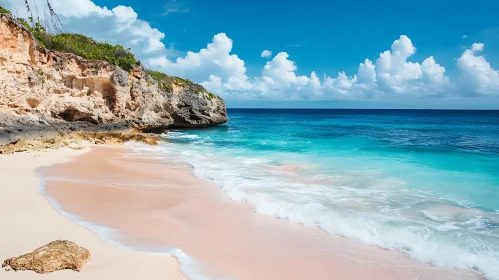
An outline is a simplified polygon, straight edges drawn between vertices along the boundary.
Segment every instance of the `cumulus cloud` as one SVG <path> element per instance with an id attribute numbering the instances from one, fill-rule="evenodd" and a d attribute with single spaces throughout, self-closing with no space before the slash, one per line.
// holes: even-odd
<path id="1" fill-rule="evenodd" d="M 298 67 L 287 52 L 279 52 L 263 66 L 261 75 L 251 78 L 247 76 L 244 61 L 232 52 L 233 42 L 226 34 L 221 33 L 214 36 L 212 42 L 198 52 L 188 52 L 186 56 L 172 61 L 162 56 L 148 60 L 148 64 L 174 75 L 186 76 L 201 83 L 210 90 L 225 96 L 237 94 L 239 98 L 260 97 L 279 99 L 323 99 L 346 98 L 362 98 L 383 95 L 409 94 L 414 95 L 437 95 L 449 89 L 449 78 L 445 75 L 446 69 L 435 61 L 434 57 L 428 57 L 422 63 L 408 61 L 417 51 L 409 38 L 403 35 L 392 43 L 391 49 L 381 53 L 375 63 L 368 59 L 361 63 L 356 74 L 349 75 L 345 72 L 340 72 L 334 77 L 324 74 L 321 80 L 315 71 L 308 75 L 298 75 Z M 261 57 L 272 57 L 270 51 L 263 51 Z"/>
<path id="2" fill-rule="evenodd" d="M 444 86 L 448 79 L 445 75 L 445 68 L 436 63 L 433 57 L 426 58 L 422 64 L 408 61 L 409 58 L 416 53 L 416 49 L 413 45 L 411 40 L 403 34 L 399 39 L 394 41 L 391 47 L 391 51 L 388 50 L 380 54 L 380 56 L 376 61 L 376 72 L 378 84 L 381 90 L 385 92 L 391 92 L 399 94 L 410 94 L 423 92 L 430 94 L 435 94 L 445 89 Z"/>
<path id="3" fill-rule="evenodd" d="M 105 7 L 100 7 L 98 6 L 90 0 L 68 1 L 55 0 L 51 0 L 50 2 L 55 11 L 61 16 L 68 17 L 83 18 L 91 16 L 95 16 L 106 17 L 113 15 L 112 11 Z M 14 1 L 16 7 L 23 7 L 24 1 Z M 41 1 L 37 0 L 37 7 L 44 7 L 46 1 Z M 17 9 L 20 11 L 25 11 L 24 8 Z"/>
<path id="4" fill-rule="evenodd" d="M 266 58 L 271 56 L 272 54 L 272 52 L 268 50 L 264 50 L 263 52 L 262 50 L 261 57 L 266 57 Z"/>
<path id="5" fill-rule="evenodd" d="M 464 90 L 466 94 L 470 94 L 477 95 L 475 94 L 488 95 L 499 95 L 499 71 L 493 68 L 483 55 L 478 54 L 484 50 L 484 44 L 480 43 L 474 43 L 471 48 L 465 50 L 461 57 L 457 60 L 457 65 L 460 71 L 460 77 L 459 81 L 460 87 Z"/>
<path id="6" fill-rule="evenodd" d="M 423 76 L 423 80 L 426 85 L 432 87 L 436 90 L 440 87 L 445 90 L 445 85 L 449 84 L 449 78 L 445 74 L 446 71 L 444 67 L 436 63 L 432 56 L 422 61 L 421 68 Z"/>
<path id="7" fill-rule="evenodd" d="M 201 83 L 205 88 L 211 90 L 209 91 L 218 92 L 223 91 L 223 83 L 221 78 L 217 76 L 213 75 L 210 75 L 208 81 L 205 81 Z"/>
<path id="8" fill-rule="evenodd" d="M 276 86 L 280 88 L 286 88 L 292 86 L 300 86 L 304 85 L 308 83 L 308 77 L 304 76 L 297 76 L 295 72 L 298 69 L 294 62 L 288 59 L 289 55 L 285 52 L 280 52 L 270 61 L 265 64 L 263 72 L 263 77 L 265 77 L 270 81 Z"/>
<path id="9" fill-rule="evenodd" d="M 312 72 L 309 76 L 301 75 L 297 75 L 298 68 L 295 62 L 289 59 L 289 54 L 285 52 L 280 52 L 272 58 L 272 60 L 267 62 L 263 68 L 261 76 L 254 78 L 253 85 L 254 94 L 271 98 L 300 99 L 308 99 L 317 97 L 322 95 L 322 85 L 320 80 L 316 73 Z"/>
<path id="10" fill-rule="evenodd" d="M 324 75 L 324 89 L 329 95 L 333 95 L 333 97 L 340 95 L 341 96 L 353 95 L 358 92 L 354 90 L 354 85 L 357 86 L 358 77 L 355 74 L 353 77 L 349 78 L 345 72 L 339 72 L 336 78 L 334 78 Z"/>
<path id="11" fill-rule="evenodd" d="M 376 73 L 374 64 L 368 59 L 366 59 L 364 63 L 360 63 L 358 71 L 358 83 L 368 85 L 372 85 L 376 84 Z"/>
<path id="12" fill-rule="evenodd" d="M 484 44 L 482 43 L 474 43 L 473 45 L 472 43 L 471 51 L 474 52 L 479 52 L 483 51 L 484 47 Z"/>
<path id="13" fill-rule="evenodd" d="M 248 90 L 252 88 L 252 84 L 247 80 L 245 62 L 235 54 L 232 54 L 233 41 L 224 33 L 219 33 L 213 37 L 212 42 L 207 45 L 207 47 L 202 49 L 197 52 L 188 52 L 185 57 L 180 57 L 173 61 L 163 56 L 155 57 L 148 60 L 147 64 L 172 75 L 187 77 L 196 81 L 201 82 L 211 90 L 224 90 L 231 91 Z"/>
<path id="14" fill-rule="evenodd" d="M 336 77 L 332 77 L 324 75 L 322 88 L 322 96 L 326 96 L 332 98 L 342 97 L 343 98 L 359 98 L 371 97 L 381 95 L 398 95 L 402 94 L 421 95 L 434 95 L 445 91 L 449 85 L 449 80 L 445 73 L 445 68 L 435 62 L 434 58 L 430 57 L 426 59 L 421 63 L 408 61 L 409 58 L 416 53 L 416 49 L 409 38 L 403 34 L 400 38 L 394 41 L 390 49 L 381 53 L 375 63 L 369 59 L 359 64 L 357 74 L 350 76 L 343 72 L 339 72 Z"/>

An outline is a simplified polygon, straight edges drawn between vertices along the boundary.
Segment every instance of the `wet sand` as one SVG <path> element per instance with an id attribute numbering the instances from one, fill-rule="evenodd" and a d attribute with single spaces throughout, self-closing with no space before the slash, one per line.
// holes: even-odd
<path id="1" fill-rule="evenodd" d="M 70 161 L 72 157 L 84 154 L 87 150 L 78 151 L 65 148 L 57 150 L 50 150 L 39 152 L 26 152 L 7 155 L 0 155 L 0 215 L 1 219 L 0 232 L 0 264 L 7 258 L 15 257 L 30 252 L 43 245 L 59 239 L 72 241 L 88 249 L 91 254 L 91 260 L 83 268 L 81 272 L 77 272 L 69 270 L 59 271 L 45 275 L 41 275 L 31 271 L 21 271 L 17 272 L 0 269 L 0 280 L 29 280 L 34 279 L 61 280 L 78 279 L 82 280 L 113 279 L 129 280 L 142 279 L 170 279 L 175 280 L 186 279 L 178 270 L 178 263 L 175 258 L 119 248 L 105 242 L 89 230 L 79 226 L 59 215 L 38 191 L 41 182 L 39 177 L 35 174 L 34 169 L 59 163 Z"/>
<path id="2" fill-rule="evenodd" d="M 71 162 L 40 169 L 45 179 L 45 194 L 54 199 L 62 209 L 84 221 L 117 230 L 109 237 L 127 246 L 157 252 L 171 248 L 179 248 L 202 264 L 201 272 L 210 278 L 253 279 L 457 279 L 483 279 L 475 272 L 435 267 L 430 264 L 418 262 L 399 252 L 362 244 L 345 238 L 329 235 L 321 230 L 258 214 L 252 211 L 249 205 L 229 200 L 217 187 L 193 176 L 191 170 L 185 165 L 133 157 L 134 152 L 126 148 L 94 147 L 90 152 L 76 158 Z"/>

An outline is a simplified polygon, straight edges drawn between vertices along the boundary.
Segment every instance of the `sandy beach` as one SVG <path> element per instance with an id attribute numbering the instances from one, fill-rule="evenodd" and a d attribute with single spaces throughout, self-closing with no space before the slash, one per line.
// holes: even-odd
<path id="1" fill-rule="evenodd" d="M 0 268 L 0 279 L 126 279 L 186 279 L 178 270 L 178 261 L 172 257 L 162 256 L 118 248 L 103 241 L 91 231 L 77 225 L 60 215 L 38 191 L 41 179 L 35 175 L 34 170 L 39 167 L 69 161 L 72 157 L 84 155 L 89 149 L 80 151 L 68 149 L 50 150 L 42 152 L 18 153 L 11 155 L 0 155 L 0 215 L 1 219 L 0 250 L 0 261 L 29 252 L 52 241 L 60 239 L 72 241 L 88 249 L 91 253 L 91 259 L 81 272 L 67 271 L 62 271 L 44 275 L 40 275 L 30 271 L 20 272 L 6 271 Z"/>
<path id="2" fill-rule="evenodd" d="M 150 1 L 0 0 L 0 266 L 0 279 L 207 280 L 499 280 L 499 60 L 497 12 L 499 1 L 485 1 L 479 5 L 450 5 L 441 1 L 306 1 Z"/>
<path id="3" fill-rule="evenodd" d="M 198 270 L 210 279 L 228 278 L 235 279 L 329 279 L 333 276 L 337 279 L 483 279 L 473 272 L 438 267 L 416 261 L 401 252 L 380 249 L 375 246 L 364 245 L 349 239 L 331 236 L 321 230 L 254 213 L 249 205 L 229 200 L 217 187 L 194 177 L 188 167 L 181 164 L 144 158 L 127 148 L 94 147 L 87 153 L 81 153 L 70 162 L 39 169 L 40 174 L 45 178 L 44 195 L 56 201 L 60 210 L 89 223 L 114 229 L 106 234 L 106 238 L 132 248 L 161 253 L 171 248 L 179 248 L 199 263 Z M 117 273 L 115 269 L 130 276 L 126 270 L 137 258 L 141 259 L 144 269 L 152 267 L 157 270 L 153 275 L 177 275 L 174 259 L 129 252 L 129 256 L 117 249 L 104 244 L 93 235 L 58 216 L 39 195 L 32 191 L 51 214 L 61 221 L 61 227 L 74 229 L 74 233 L 66 237 L 87 246 L 94 254 L 93 262 L 82 273 L 89 276 L 93 273 Z M 37 234 L 37 238 L 47 236 L 45 240 L 63 238 L 54 231 L 51 235 L 47 233 Z M 37 246 L 23 244 L 23 252 Z M 37 219 L 40 223 L 47 214 L 42 211 Z M 133 263 L 134 273 L 138 273 L 137 265 Z M 103 260 L 99 259 L 99 250 L 103 250 L 102 256 Z M 14 157 L 28 157 L 23 153 Z"/>

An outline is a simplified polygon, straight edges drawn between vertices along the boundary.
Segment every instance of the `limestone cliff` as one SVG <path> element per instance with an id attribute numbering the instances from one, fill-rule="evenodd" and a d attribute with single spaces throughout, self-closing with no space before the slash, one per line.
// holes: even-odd
<path id="1" fill-rule="evenodd" d="M 165 129 L 169 127 L 203 127 L 225 123 L 228 119 L 224 102 L 221 98 L 213 95 L 200 86 L 192 83 L 174 83 L 167 87 L 159 85 L 156 80 L 150 77 L 140 63 L 127 71 L 103 61 L 87 60 L 73 54 L 56 52 L 39 47 L 32 34 L 18 21 L 9 15 L 0 13 L 0 145 L 13 140 L 25 130 L 35 130 L 42 134 L 50 130 L 59 132 L 58 127 L 78 129 L 82 126 L 95 131 L 94 125 L 105 127 L 135 128 L 142 131 L 151 131 Z"/>

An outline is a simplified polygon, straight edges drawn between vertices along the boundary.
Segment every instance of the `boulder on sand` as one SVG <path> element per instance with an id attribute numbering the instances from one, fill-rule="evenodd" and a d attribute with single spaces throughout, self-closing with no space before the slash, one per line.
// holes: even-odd
<path id="1" fill-rule="evenodd" d="M 90 260 L 90 252 L 86 249 L 72 242 L 57 240 L 39 248 L 32 252 L 16 257 L 5 260 L 2 265 L 3 268 L 19 271 L 31 270 L 41 274 L 49 273 L 60 270 L 70 269 L 76 271 L 80 271 L 85 264 Z"/>

